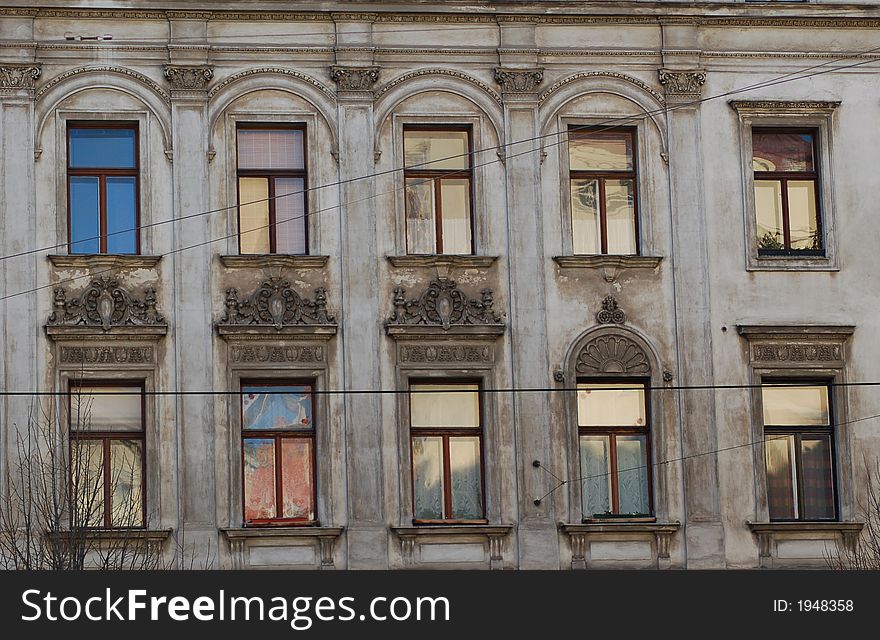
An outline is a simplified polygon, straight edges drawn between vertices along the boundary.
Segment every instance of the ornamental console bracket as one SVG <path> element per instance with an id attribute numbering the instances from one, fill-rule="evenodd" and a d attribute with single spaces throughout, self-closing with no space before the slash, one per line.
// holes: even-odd
<path id="1" fill-rule="evenodd" d="M 494 309 L 493 290 L 488 288 L 482 289 L 480 300 L 471 298 L 459 288 L 454 280 L 443 277 L 434 280 L 420 293 L 415 297 L 407 299 L 405 289 L 399 287 L 394 290 L 393 305 L 393 313 L 385 324 L 388 335 L 413 334 L 456 335 L 470 334 L 475 335 L 502 335 L 505 330 L 503 315 Z"/>
<path id="2" fill-rule="evenodd" d="M 326 290 L 322 288 L 314 289 L 314 299 L 307 299 L 295 290 L 288 281 L 278 277 L 271 277 L 266 280 L 250 295 L 241 300 L 238 288 L 227 288 L 225 296 L 225 313 L 217 324 L 218 331 L 221 335 L 240 334 L 320 334 L 328 337 L 336 334 L 337 329 L 336 318 L 328 312 Z"/>

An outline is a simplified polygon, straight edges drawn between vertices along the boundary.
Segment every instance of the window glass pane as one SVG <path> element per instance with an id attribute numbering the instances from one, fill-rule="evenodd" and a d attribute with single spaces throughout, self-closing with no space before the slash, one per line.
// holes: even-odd
<path id="1" fill-rule="evenodd" d="M 310 388 L 302 386 L 242 386 L 242 427 L 247 430 L 303 429 L 313 429 L 312 397 Z"/>
<path id="2" fill-rule="evenodd" d="M 621 180 L 607 179 L 605 183 L 607 234 L 608 254 L 628 255 L 636 253 L 634 187 L 632 180 Z"/>
<path id="3" fill-rule="evenodd" d="M 246 521 L 276 517 L 274 440 L 261 438 L 246 438 L 243 443 L 244 471 L 244 508 Z"/>
<path id="4" fill-rule="evenodd" d="M 467 131 L 429 131 L 405 130 L 404 138 L 405 167 L 412 167 L 419 170 L 465 169 L 470 166 L 468 153 L 469 149 L 468 139 L 469 135 Z"/>
<path id="5" fill-rule="evenodd" d="M 414 518 L 427 520 L 443 518 L 443 497 L 444 493 L 443 478 L 443 446 L 441 437 L 412 437 L 412 444 L 413 484 L 414 498 Z"/>
<path id="6" fill-rule="evenodd" d="M 304 182 L 302 178 L 275 178 L 274 182 L 275 190 L 275 225 L 276 253 L 283 254 L 306 254 L 306 226 Z"/>
<path id="7" fill-rule="evenodd" d="M 835 518 L 833 477 L 831 443 L 831 435 L 808 436 L 804 434 L 801 438 L 801 459 L 803 504 L 801 504 L 803 517 L 808 520 L 819 519 L 831 519 Z"/>
<path id="8" fill-rule="evenodd" d="M 767 434 L 765 438 L 765 447 L 767 482 L 767 489 L 769 513 L 771 519 L 790 519 L 798 517 L 795 497 L 797 489 L 796 472 L 793 464 L 794 456 L 794 435 Z"/>
<path id="9" fill-rule="evenodd" d="M 70 214 L 70 223 L 71 253 L 95 254 L 100 252 L 99 234 L 100 206 L 99 183 L 99 177 L 77 176 L 71 176 L 69 180 L 70 186 L 69 200 Z"/>
<path id="10" fill-rule="evenodd" d="M 142 412 L 142 391 L 140 387 L 76 386 L 72 386 L 70 402 L 72 428 L 79 430 L 112 430 L 139 431 L 143 429 Z"/>
<path id="11" fill-rule="evenodd" d="M 642 427 L 646 425 L 644 385 L 640 384 L 612 383 L 590 384 L 577 384 L 578 412 L 578 425 L 583 426 L 635 426 Z"/>
<path id="12" fill-rule="evenodd" d="M 599 184 L 597 180 L 571 180 L 572 232 L 573 254 L 600 254 L 600 215 L 598 205 Z"/>
<path id="13" fill-rule="evenodd" d="M 436 232 L 434 184 L 433 180 L 422 178 L 412 178 L 405 181 L 406 214 L 407 222 L 407 252 L 411 254 L 432 254 L 436 252 Z"/>
<path id="14" fill-rule="evenodd" d="M 132 168 L 136 167 L 135 129 L 70 128 L 69 167 L 74 168 Z"/>
<path id="15" fill-rule="evenodd" d="M 811 180 L 799 181 L 791 180 L 787 182 L 788 192 L 789 221 L 791 244 L 791 249 L 821 249 L 822 244 L 819 235 L 817 216 L 815 183 Z"/>
<path id="16" fill-rule="evenodd" d="M 107 252 L 115 254 L 137 254 L 137 210 L 136 177 L 114 177 L 108 176 L 106 180 L 107 228 L 108 237 L 107 242 Z"/>
<path id="17" fill-rule="evenodd" d="M 266 254 L 270 252 L 269 239 L 269 228 L 268 180 L 264 178 L 239 178 L 239 195 L 240 201 L 239 214 L 240 236 L 240 253 L 245 254 Z"/>
<path id="18" fill-rule="evenodd" d="M 410 400 L 411 406 L 411 426 L 416 427 L 480 427 L 478 384 L 447 385 L 413 384 L 411 388 Z"/>
<path id="19" fill-rule="evenodd" d="M 238 168 L 243 169 L 275 169 L 304 170 L 303 131 L 291 129 L 238 129 Z"/>
<path id="20" fill-rule="evenodd" d="M 75 511 L 72 515 L 72 523 L 74 527 L 80 526 L 99 527 L 104 526 L 104 485 L 103 462 L 103 440 L 78 440 L 71 443 L 71 458 L 70 462 L 72 490 L 76 497 L 74 507 Z"/>
<path id="21" fill-rule="evenodd" d="M 755 200 L 757 231 L 758 249 L 784 249 L 784 238 L 781 182 L 776 180 L 755 180 Z"/>
<path id="22" fill-rule="evenodd" d="M 594 515 L 610 513 L 611 505 L 611 474 L 609 446 L 609 436 L 581 436 L 579 440 L 580 446 L 580 465 L 582 485 L 583 515 L 588 518 Z"/>
<path id="23" fill-rule="evenodd" d="M 633 170 L 633 163 L 632 136 L 627 133 L 604 132 L 600 133 L 578 132 L 571 132 L 569 138 L 570 170 L 575 171 L 583 170 L 590 171 L 606 171 Z"/>
<path id="24" fill-rule="evenodd" d="M 449 437 L 450 474 L 452 507 L 451 519 L 478 519 L 483 518 L 480 437 Z"/>
<path id="25" fill-rule="evenodd" d="M 443 240 L 443 253 L 450 254 L 471 254 L 470 191 L 470 181 L 466 179 L 442 179 L 440 183 L 441 195 L 441 216 Z"/>
<path id="26" fill-rule="evenodd" d="M 776 133 L 753 131 L 753 170 L 758 171 L 775 171 L 779 172 L 798 171 L 814 171 L 813 146 L 813 135 L 808 133 Z"/>
<path id="27" fill-rule="evenodd" d="M 282 518 L 300 518 L 308 520 L 315 520 L 315 511 L 313 498 L 312 445 L 312 438 L 285 438 L 281 440 L 282 489 L 283 497 Z"/>
<path id="28" fill-rule="evenodd" d="M 110 445 L 110 468 L 111 524 L 115 527 L 138 527 L 143 526 L 142 466 L 143 457 L 142 442 L 138 440 L 111 440 Z"/>
<path id="29" fill-rule="evenodd" d="M 784 385 L 774 386 L 765 384 L 762 389 L 764 425 L 829 425 L 828 387 L 824 386 L 788 386 Z"/>
<path id="30" fill-rule="evenodd" d="M 642 435 L 618 435 L 616 437 L 619 514 L 639 515 L 650 514 L 648 496 L 648 475 L 649 471 L 646 443 L 646 437 Z"/>

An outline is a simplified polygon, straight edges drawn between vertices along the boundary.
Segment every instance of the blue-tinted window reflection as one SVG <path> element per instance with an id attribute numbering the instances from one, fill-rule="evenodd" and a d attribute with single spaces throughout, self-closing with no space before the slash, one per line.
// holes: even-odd
<path id="1" fill-rule="evenodd" d="M 113 254 L 132 254 L 137 253 L 136 228 L 136 179 L 132 177 L 106 177 L 107 201 L 107 252 Z"/>
<path id="2" fill-rule="evenodd" d="M 70 223 L 71 253 L 83 253 L 90 254 L 99 252 L 99 178 L 84 176 L 70 176 Z"/>
<path id="3" fill-rule="evenodd" d="M 135 168 L 135 129 L 128 129 L 70 128 L 69 167 L 74 168 Z"/>

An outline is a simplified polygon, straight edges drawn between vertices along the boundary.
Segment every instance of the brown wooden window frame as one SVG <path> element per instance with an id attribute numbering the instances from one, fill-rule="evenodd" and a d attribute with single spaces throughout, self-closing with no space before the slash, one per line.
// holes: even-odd
<path id="1" fill-rule="evenodd" d="M 412 444 L 415 437 L 441 437 L 443 444 L 443 514 L 450 514 L 452 509 L 451 468 L 449 446 L 449 437 L 478 437 L 480 452 L 481 501 L 482 517 L 475 519 L 458 519 L 452 518 L 430 519 L 412 518 L 413 525 L 424 525 L 487 524 L 486 511 L 486 485 L 484 435 L 484 402 L 482 381 L 478 379 L 458 378 L 411 378 L 409 382 L 408 392 L 410 461 L 411 505 L 412 513 L 415 514 L 415 474 Z M 479 427 L 412 427 L 412 387 L 420 385 L 439 385 L 453 387 L 460 385 L 477 385 L 478 414 L 480 422 Z"/>
<path id="2" fill-rule="evenodd" d="M 240 122 L 236 124 L 236 181 L 238 233 L 237 238 L 239 255 L 260 255 L 258 254 L 241 254 L 241 204 L 240 184 L 241 178 L 265 178 L 268 184 L 268 221 L 269 249 L 269 255 L 310 255 L 308 192 L 308 151 L 307 128 L 306 123 Z M 263 168 L 257 169 L 240 169 L 238 132 L 242 130 L 267 130 L 302 131 L 302 141 L 303 167 L 301 170 Z M 278 254 L 276 239 L 276 201 L 274 181 L 277 178 L 300 178 L 303 182 L 303 215 L 302 219 L 304 239 L 304 250 L 302 254 Z"/>
<path id="3" fill-rule="evenodd" d="M 823 229 L 823 219 L 820 183 L 821 173 L 818 140 L 821 131 L 816 127 L 752 126 L 751 131 L 753 141 L 755 133 L 770 134 L 809 134 L 812 142 L 813 171 L 753 171 L 753 185 L 759 181 L 779 181 L 782 199 L 783 249 L 775 249 L 757 248 L 758 257 L 775 256 L 810 257 L 826 257 Z M 814 189 L 814 198 L 816 209 L 816 239 L 820 246 L 816 249 L 792 249 L 791 245 L 788 185 L 788 180 L 801 181 L 812 181 Z M 755 222 L 757 231 L 757 201 L 755 201 Z M 754 241 L 760 244 L 761 238 L 755 237 Z M 754 150 L 751 157 L 754 158 Z"/>
<path id="4" fill-rule="evenodd" d="M 569 158 L 569 198 L 571 198 L 571 188 L 574 180 L 596 180 L 599 186 L 600 244 L 600 255 L 629 255 L 631 254 L 608 254 L 608 247 L 606 188 L 606 180 L 632 180 L 633 188 L 633 227 L 635 252 L 631 255 L 641 255 L 638 162 L 638 130 L 634 127 L 616 127 L 612 128 L 571 124 L 568 130 L 568 139 L 595 137 L 611 138 L 624 133 L 630 137 L 632 153 L 632 169 L 616 171 L 572 170 Z M 574 245 L 574 213 L 570 202 L 570 216 L 569 223 L 572 234 L 572 250 Z M 574 254 L 578 255 L 598 255 L 596 254 Z"/>
<path id="5" fill-rule="evenodd" d="M 794 454 L 794 468 L 797 485 L 797 493 L 793 496 L 795 510 L 798 515 L 794 518 L 775 518 L 769 517 L 769 494 L 768 498 L 768 518 L 773 522 L 839 522 L 840 516 L 837 449 L 835 427 L 835 406 L 832 381 L 825 379 L 790 379 L 773 377 L 761 379 L 762 408 L 763 406 L 763 387 L 768 386 L 820 386 L 825 388 L 828 405 L 828 425 L 767 425 L 762 422 L 764 439 L 768 440 L 776 436 L 794 436 L 795 441 Z M 804 509 L 802 452 L 800 446 L 803 435 L 827 436 L 830 444 L 831 479 L 833 518 L 804 518 L 803 513 Z M 769 493 L 769 482 L 765 477 L 765 489 Z M 763 458 L 766 472 L 766 452 Z"/>
<path id="6" fill-rule="evenodd" d="M 651 381 L 645 378 L 600 378 L 578 377 L 575 385 L 585 384 L 590 385 L 618 384 L 625 385 L 641 385 L 643 390 L 645 417 L 645 425 L 641 428 L 630 426 L 580 426 L 580 413 L 576 409 L 576 417 L 578 436 L 578 464 L 580 470 L 580 437 L 585 436 L 609 436 L 609 453 L 611 496 L 610 501 L 611 513 L 606 515 L 582 513 L 582 522 L 592 522 L 608 519 L 623 519 L 654 518 L 653 471 L 651 433 L 651 423 L 652 417 L 650 397 Z M 645 437 L 645 456 L 647 487 L 647 495 L 649 511 L 645 514 L 620 514 L 616 438 L 619 436 L 638 435 Z M 583 494 L 581 500 L 581 508 L 583 511 Z M 580 491 L 584 491 L 582 479 Z"/>
<path id="7" fill-rule="evenodd" d="M 139 530 L 147 527 L 146 444 L 146 403 L 145 382 L 141 380 L 99 380 L 83 379 L 69 382 L 67 403 L 69 426 L 69 440 L 68 445 L 70 504 L 75 505 L 73 469 L 74 443 L 90 441 L 102 441 L 103 515 L 103 525 L 95 527 L 71 522 L 71 526 L 77 525 L 89 529 L 100 529 Z M 72 421 L 74 416 L 73 407 L 74 389 L 81 387 L 112 388 L 128 387 L 140 389 L 141 407 L 141 429 L 137 431 L 92 430 L 82 431 L 76 429 Z M 141 525 L 128 527 L 113 526 L 112 515 L 110 459 L 110 443 L 115 440 L 139 440 L 141 444 Z"/>
<path id="8" fill-rule="evenodd" d="M 470 251 L 467 255 L 475 255 L 476 240 L 474 214 L 473 143 L 473 129 L 472 125 L 442 124 L 404 124 L 403 129 L 404 159 L 407 133 L 412 131 L 427 132 L 462 132 L 467 134 L 468 144 L 467 169 L 443 169 L 407 168 L 404 161 L 404 193 L 408 179 L 419 179 L 425 182 L 433 181 L 434 193 L 435 223 L 435 255 L 446 255 L 443 251 L 443 219 L 441 189 L 442 179 L 468 180 L 469 208 L 468 212 L 470 233 Z M 408 226 L 409 214 L 408 199 L 404 196 L 404 224 L 406 247 L 406 254 L 412 255 L 409 250 L 409 233 Z M 427 161 L 426 166 L 434 163 Z"/>
<path id="9" fill-rule="evenodd" d="M 288 378 L 256 378 L 239 380 L 239 405 L 241 470 L 242 522 L 247 527 L 300 526 L 321 526 L 318 518 L 317 453 L 317 426 L 318 420 L 316 398 L 316 385 L 314 379 Z M 312 412 L 312 421 L 310 429 L 246 430 L 243 411 L 244 387 L 306 387 L 310 389 Z M 246 494 L 244 458 L 244 444 L 246 439 L 272 439 L 274 443 L 275 497 L 276 517 L 247 520 L 246 515 Z M 283 484 L 281 444 L 283 439 L 307 439 L 311 441 L 311 461 L 312 502 L 314 510 L 314 518 L 287 518 L 280 515 L 283 511 Z"/>
<path id="10" fill-rule="evenodd" d="M 108 254 L 108 244 L 107 195 L 106 182 L 108 177 L 135 177 L 135 227 L 133 231 L 135 235 L 135 255 L 141 255 L 141 241 L 140 237 L 141 221 L 140 190 L 140 135 L 138 122 L 91 120 L 84 121 L 70 120 L 66 122 L 66 163 L 67 235 L 68 253 L 72 253 L 73 248 L 70 191 L 70 177 L 95 177 L 99 179 L 99 254 Z M 76 168 L 71 166 L 72 155 L 70 134 L 72 129 L 114 129 L 134 131 L 134 168 L 102 168 L 98 167 Z"/>

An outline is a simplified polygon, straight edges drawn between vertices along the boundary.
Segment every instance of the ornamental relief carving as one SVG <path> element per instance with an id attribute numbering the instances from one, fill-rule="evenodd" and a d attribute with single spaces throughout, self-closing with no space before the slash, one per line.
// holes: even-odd
<path id="1" fill-rule="evenodd" d="M 362 91 L 370 90 L 378 79 L 379 73 L 379 66 L 361 67 L 345 67 L 333 65 L 330 69 L 330 75 L 332 80 L 336 82 L 339 90 Z"/>
<path id="2" fill-rule="evenodd" d="M 404 288 L 399 287 L 395 289 L 393 302 L 394 312 L 387 322 L 388 325 L 418 325 L 439 326 L 446 330 L 456 325 L 488 325 L 503 326 L 502 316 L 493 309 L 493 290 L 486 288 L 482 290 L 480 300 L 470 299 L 456 284 L 454 280 L 441 277 L 431 283 L 418 297 L 406 300 Z"/>
<path id="3" fill-rule="evenodd" d="M 605 335 L 594 338 L 583 347 L 578 355 L 575 366 L 575 372 L 579 374 L 649 374 L 651 370 L 647 355 L 641 347 L 630 338 L 620 335 Z"/>
<path id="4" fill-rule="evenodd" d="M 418 345 L 402 345 L 399 350 L 398 362 L 405 363 L 490 363 L 493 359 L 491 347 L 486 345 L 467 345 L 422 344 Z"/>
<path id="5" fill-rule="evenodd" d="M 164 325 L 164 319 L 158 312 L 156 306 L 157 302 L 155 290 L 151 287 L 145 289 L 143 299 L 139 299 L 120 286 L 117 278 L 105 275 L 92 281 L 88 288 L 76 299 L 68 300 L 66 290 L 62 287 L 56 288 L 54 294 L 53 311 L 48 320 L 49 326 L 95 326 L 107 331 L 113 326 L 152 325 Z"/>
<path id="6" fill-rule="evenodd" d="M 230 360 L 235 363 L 257 362 L 262 363 L 270 362 L 285 363 L 302 362 L 319 363 L 324 361 L 324 347 L 316 345 L 287 345 L 283 346 L 261 345 L 232 345 L 229 351 Z"/>
<path id="7" fill-rule="evenodd" d="M 19 65 L 5 64 L 0 66 L 0 89 L 34 89 L 36 81 L 41 74 L 41 70 L 39 66 L 35 65 Z"/>
<path id="8" fill-rule="evenodd" d="M 335 317 L 328 313 L 326 291 L 323 287 L 315 289 L 313 301 L 304 298 L 293 289 L 288 281 L 278 277 L 270 277 L 255 291 L 243 300 L 239 299 L 238 288 L 227 288 L 225 302 L 226 312 L 218 324 L 225 326 L 244 326 L 253 325 L 274 326 L 277 331 L 284 327 L 298 325 L 336 325 Z"/>
<path id="9" fill-rule="evenodd" d="M 174 90 L 204 90 L 209 82 L 213 77 L 213 68 L 208 66 L 191 66 L 165 65 L 164 70 L 164 74 Z"/>
<path id="10" fill-rule="evenodd" d="M 703 71 L 674 71 L 663 69 L 659 69 L 659 81 L 664 87 L 668 96 L 699 98 L 702 91 L 702 87 L 706 79 L 706 73 Z"/>
<path id="11" fill-rule="evenodd" d="M 842 345 L 833 343 L 799 343 L 795 344 L 757 344 L 753 346 L 753 361 L 758 362 L 835 362 L 843 360 L 843 354 Z"/>
<path id="12" fill-rule="evenodd" d="M 510 93 L 525 93 L 534 92 L 539 84 L 543 81 L 543 68 L 525 69 L 495 68 L 495 81 L 502 86 L 503 92 Z"/>
<path id="13" fill-rule="evenodd" d="M 601 309 L 596 315 L 597 322 L 600 324 L 622 324 L 626 322 L 626 314 L 620 309 L 616 299 L 612 296 L 608 295 L 603 300 L 601 304 Z"/>
<path id="14" fill-rule="evenodd" d="M 60 351 L 60 360 L 62 364 L 152 364 L 155 360 L 152 346 L 105 346 L 83 347 L 61 346 Z"/>

